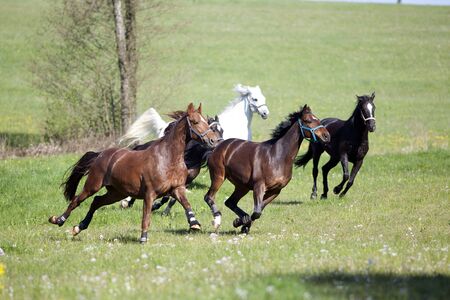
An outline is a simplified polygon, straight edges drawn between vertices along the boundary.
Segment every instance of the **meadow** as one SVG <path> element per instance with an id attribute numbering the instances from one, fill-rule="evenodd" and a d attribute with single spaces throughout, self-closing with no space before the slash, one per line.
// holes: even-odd
<path id="1" fill-rule="evenodd" d="M 242 235 L 232 227 L 233 213 L 222 204 L 232 186 L 227 182 L 218 193 L 217 202 L 223 214 L 223 223 L 218 235 L 213 234 L 209 209 L 202 199 L 209 185 L 209 173 L 204 169 L 187 195 L 204 229 L 199 233 L 189 233 L 183 210 L 177 204 L 169 217 L 154 212 L 148 243 L 142 247 L 138 242 L 142 202 L 138 201 L 133 209 L 122 210 L 115 205 L 99 210 L 88 229 L 75 238 L 70 235 L 71 227 L 83 219 L 90 203 L 89 199 L 74 212 L 63 228 L 47 223 L 48 216 L 61 213 L 66 206 L 59 185 L 67 168 L 77 160 L 80 154 L 68 154 L 43 157 L 7 158 L 0 161 L 0 247 L 6 252 L 0 259 L 0 299 L 109 299 L 113 298 L 202 299 L 385 299 L 445 299 L 450 293 L 450 216 L 449 187 L 450 153 L 448 149 L 450 122 L 450 39 L 449 8 L 289 1 L 216 1 L 176 1 L 177 9 L 162 18 L 161 23 L 184 24 L 151 46 L 151 51 L 161 52 L 157 75 L 147 76 L 146 69 L 153 67 L 149 62 L 142 62 L 142 82 L 139 94 L 139 112 L 153 105 L 162 113 L 182 108 L 190 101 L 203 102 L 205 112 L 212 114 L 220 111 L 233 97 L 231 89 L 237 83 L 261 86 L 271 111 L 269 120 L 253 119 L 254 140 L 266 140 L 274 127 L 290 112 L 307 102 L 319 118 L 333 116 L 347 118 L 355 106 L 355 95 L 376 92 L 377 131 L 370 135 L 371 148 L 353 187 L 342 200 L 332 195 L 325 201 L 309 199 L 312 184 L 310 164 L 304 169 L 295 169 L 293 179 L 276 200 L 267 207 L 248 235 Z M 0 133 L 3 145 L 23 146 L 40 141 L 44 130 L 45 98 L 33 88 L 28 68 L 36 45 L 45 42 L 45 37 L 36 36 L 36 28 L 44 14 L 47 2 L 4 0 L 0 12 Z M 338 166 L 330 174 L 330 188 L 342 179 Z M 240 201 L 246 210 L 252 209 L 252 199 L 250 194 Z"/>

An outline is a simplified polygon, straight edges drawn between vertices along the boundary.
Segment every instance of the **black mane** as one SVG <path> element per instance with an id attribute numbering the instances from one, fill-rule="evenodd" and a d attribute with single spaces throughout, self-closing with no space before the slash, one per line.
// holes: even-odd
<path id="1" fill-rule="evenodd" d="M 294 122 L 301 118 L 304 112 L 310 112 L 310 108 L 306 105 L 298 111 L 290 114 L 286 117 L 285 121 L 282 121 L 272 132 L 271 136 L 273 140 L 277 140 L 284 136 Z"/>

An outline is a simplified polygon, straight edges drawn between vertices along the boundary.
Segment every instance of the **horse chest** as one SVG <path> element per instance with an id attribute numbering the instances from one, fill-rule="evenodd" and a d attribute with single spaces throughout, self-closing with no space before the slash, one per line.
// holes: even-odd
<path id="1" fill-rule="evenodd" d="M 350 161 L 353 162 L 357 160 L 363 159 L 367 153 L 369 148 L 367 142 L 358 143 L 356 142 L 347 142 L 346 145 L 345 150 L 347 154 Z"/>

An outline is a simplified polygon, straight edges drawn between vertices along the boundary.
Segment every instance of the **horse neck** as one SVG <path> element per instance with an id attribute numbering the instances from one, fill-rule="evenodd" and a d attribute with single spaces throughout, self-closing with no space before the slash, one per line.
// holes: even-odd
<path id="1" fill-rule="evenodd" d="M 224 130 L 223 137 L 224 139 L 233 138 L 238 138 L 246 140 L 251 140 L 251 127 L 250 129 L 253 114 L 247 102 L 241 97 L 241 101 L 232 103 L 219 115 L 219 119 L 221 126 Z"/>
<path id="2" fill-rule="evenodd" d="M 172 157 L 178 157 L 183 158 L 184 151 L 187 143 L 190 139 L 190 135 L 187 134 L 187 117 L 182 117 L 176 124 L 174 128 L 166 135 L 162 138 L 167 148 L 166 154 Z"/>
<path id="3" fill-rule="evenodd" d="M 362 117 L 360 108 L 357 106 L 352 115 L 347 122 L 350 126 L 352 126 L 354 130 L 352 130 L 356 135 L 357 138 L 361 140 L 368 140 L 368 130 Z"/>
<path id="4" fill-rule="evenodd" d="M 293 164 L 295 158 L 298 152 L 303 139 L 301 135 L 299 127 L 297 121 L 295 121 L 284 135 L 276 141 L 272 148 L 275 153 L 274 157 L 278 158 L 281 161 L 286 164 Z"/>

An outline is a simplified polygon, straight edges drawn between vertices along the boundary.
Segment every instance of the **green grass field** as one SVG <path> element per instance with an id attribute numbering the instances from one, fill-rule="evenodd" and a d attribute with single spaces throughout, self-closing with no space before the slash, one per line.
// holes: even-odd
<path id="1" fill-rule="evenodd" d="M 283 117 L 307 102 L 319 118 L 334 116 L 346 119 L 354 108 L 356 94 L 376 93 L 377 131 L 370 135 L 371 150 L 352 188 L 343 200 L 331 195 L 328 201 L 310 201 L 311 167 L 295 170 L 293 180 L 264 212 L 248 236 L 242 236 L 231 226 L 234 216 L 222 203 L 232 186 L 227 182 L 216 197 L 223 214 L 223 225 L 218 236 L 211 235 L 210 212 L 202 200 L 210 182 L 205 169 L 188 196 L 203 227 L 202 233 L 190 234 L 181 206 L 177 205 L 169 218 L 154 213 L 148 244 L 142 247 L 137 241 L 140 234 L 141 201 L 132 210 L 122 211 L 115 205 L 100 210 L 89 228 L 73 240 L 68 231 L 84 217 L 91 200 L 87 201 L 74 212 L 63 228 L 47 223 L 48 216 L 61 213 L 66 208 L 59 185 L 66 169 L 79 158 L 79 154 L 0 160 L 0 246 L 6 254 L 0 257 L 0 299 L 109 299 L 113 298 L 202 299 L 323 299 L 352 298 L 445 299 L 450 293 L 450 205 L 449 188 L 450 154 L 448 148 L 450 125 L 450 7 L 428 7 L 283 1 L 177 1 L 177 8 L 160 22 L 182 24 L 178 30 L 150 45 L 153 51 L 161 53 L 158 74 L 146 77 L 152 63 L 141 63 L 142 81 L 139 97 L 139 112 L 153 105 L 162 113 L 184 108 L 190 101 L 203 102 L 205 113 L 216 114 L 233 99 L 232 86 L 237 83 L 261 85 L 272 114 L 267 121 L 254 117 L 254 140 L 264 140 Z M 46 37 L 35 33 L 48 8 L 46 1 L 4 1 L 0 14 L 0 146 L 23 146 L 40 141 L 44 132 L 45 100 L 31 84 L 30 63 L 37 45 L 46 41 Z M 330 173 L 330 188 L 341 180 L 340 167 Z M 252 208 L 251 194 L 240 201 L 248 211 Z"/>

